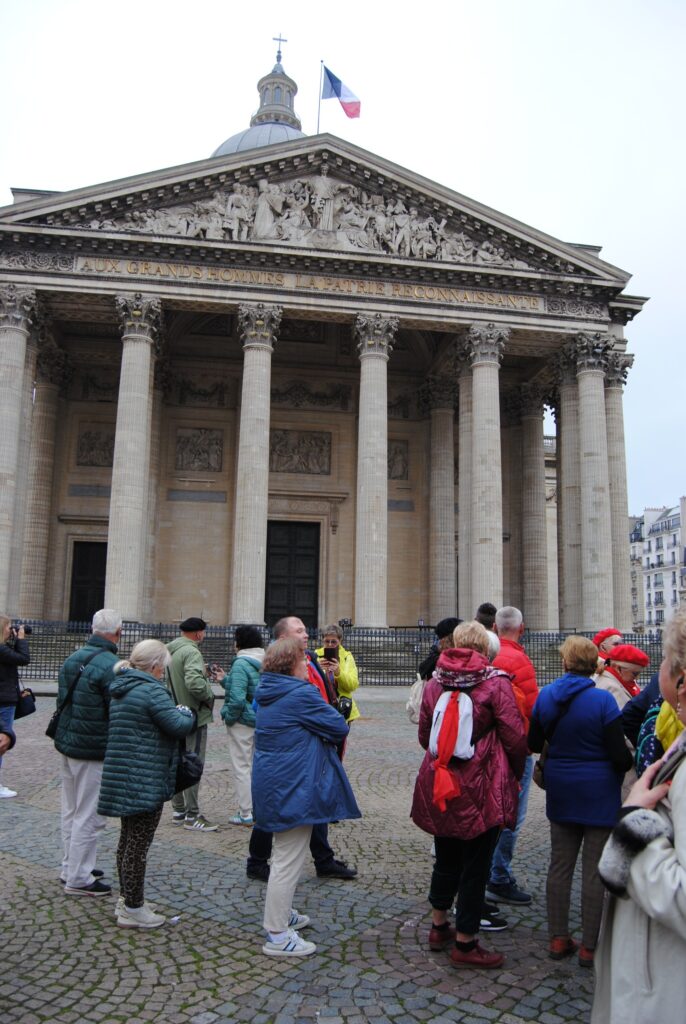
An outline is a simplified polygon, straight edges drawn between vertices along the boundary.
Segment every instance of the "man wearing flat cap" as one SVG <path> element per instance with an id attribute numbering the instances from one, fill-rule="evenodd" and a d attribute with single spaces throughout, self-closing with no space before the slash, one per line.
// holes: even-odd
<path id="1" fill-rule="evenodd" d="M 204 660 L 199 650 L 199 644 L 205 639 L 206 622 L 200 617 L 189 617 L 179 624 L 182 635 L 167 645 L 172 660 L 166 671 L 166 682 L 175 699 L 175 703 L 185 705 L 195 711 L 197 716 L 196 729 L 186 736 L 186 749 L 195 751 L 204 762 L 207 742 L 207 724 L 212 721 L 214 697 L 211 682 L 207 675 Z M 173 823 L 192 831 L 215 832 L 218 826 L 211 823 L 200 813 L 198 799 L 199 783 L 172 797 Z"/>

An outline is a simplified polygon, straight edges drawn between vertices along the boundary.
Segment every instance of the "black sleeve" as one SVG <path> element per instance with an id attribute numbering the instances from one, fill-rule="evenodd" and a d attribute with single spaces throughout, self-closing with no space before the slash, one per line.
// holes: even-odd
<path id="1" fill-rule="evenodd" d="M 534 753 L 541 753 L 546 738 L 542 727 L 536 718 L 532 718 L 530 724 L 527 741 L 529 750 Z"/>
<path id="2" fill-rule="evenodd" d="M 640 729 L 649 707 L 660 696 L 658 674 L 655 673 L 648 684 L 639 694 L 626 704 L 622 712 L 622 716 L 624 733 L 635 748 L 637 746 Z"/>
<path id="3" fill-rule="evenodd" d="M 627 748 L 621 716 L 604 727 L 603 736 L 606 751 L 617 771 L 626 772 L 633 766 L 633 757 L 631 751 Z"/>
<path id="4" fill-rule="evenodd" d="M 16 639 L 14 648 L 4 644 L 0 645 L 0 663 L 17 666 L 24 666 L 30 664 L 30 658 L 28 644 L 27 640 L 22 640 Z"/>

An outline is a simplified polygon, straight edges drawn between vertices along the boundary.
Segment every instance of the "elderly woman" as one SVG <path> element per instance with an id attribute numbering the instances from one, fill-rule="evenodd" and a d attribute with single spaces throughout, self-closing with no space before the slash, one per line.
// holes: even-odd
<path id="1" fill-rule="evenodd" d="M 346 720 L 350 723 L 360 717 L 360 712 L 352 696 L 353 692 L 358 688 L 359 682 L 357 667 L 353 655 L 343 647 L 343 631 L 337 624 L 327 625 L 323 633 L 323 645 L 315 650 L 319 665 L 327 674 L 332 682 L 339 698 L 342 697 L 351 699 L 351 710 Z"/>
<path id="2" fill-rule="evenodd" d="M 601 876 L 611 894 L 603 926 L 596 964 L 597 977 L 591 1024 L 636 1024 L 680 1020 L 686 1004 L 686 758 L 686 732 L 681 732 L 661 761 L 649 767 L 628 793 L 619 819 L 606 846 L 599 865 Z M 665 627 L 664 655 L 659 674 L 661 694 L 675 709 L 682 724 L 686 724 L 686 612 L 680 610 Z"/>
<path id="3" fill-rule="evenodd" d="M 175 705 L 164 684 L 164 674 L 171 657 L 165 645 L 151 638 L 135 645 L 128 660 L 119 662 L 114 667 L 115 678 L 111 684 L 110 723 L 98 807 L 99 815 L 121 818 L 121 830 L 116 859 L 121 892 L 116 911 L 118 927 L 152 929 L 164 925 L 165 917 L 155 913 L 144 901 L 144 886 L 147 855 L 160 819 L 164 803 L 174 794 L 180 745 L 179 741 L 193 730 L 196 722 L 195 713 L 188 708 Z"/>
<path id="4" fill-rule="evenodd" d="M 539 752 L 548 744 L 545 766 L 546 811 L 550 823 L 551 853 L 547 882 L 547 904 L 550 958 L 558 960 L 577 952 L 581 966 L 592 967 L 603 907 L 603 886 L 597 871 L 599 858 L 621 804 L 621 785 L 623 774 L 632 767 L 632 756 L 625 743 L 620 712 L 615 697 L 595 686 L 592 676 L 597 666 L 598 650 L 589 639 L 575 635 L 567 638 L 560 650 L 565 675 L 541 690 L 532 713 L 528 743 L 532 751 Z M 574 870 L 582 844 L 582 944 L 580 949 L 569 934 L 569 911 Z"/>
<path id="5" fill-rule="evenodd" d="M 501 827 L 514 828 L 517 815 L 518 780 L 524 771 L 527 749 L 523 720 L 518 710 L 509 676 L 490 665 L 487 630 L 478 622 L 463 622 L 453 632 L 453 647 L 441 652 L 433 675 L 424 688 L 418 730 L 419 742 L 426 751 L 415 785 L 411 816 L 416 825 L 435 837 L 435 861 L 428 898 L 433 909 L 429 945 L 435 951 L 452 945 L 450 956 L 452 967 L 496 968 L 503 963 L 503 955 L 483 949 L 477 941 L 492 856 Z M 457 895 L 456 930 L 448 923 L 448 913 Z"/>
<path id="6" fill-rule="evenodd" d="M 16 630 L 12 629 L 11 618 L 0 614 L 0 725 L 4 734 L 13 736 L 13 725 L 19 694 L 18 668 L 29 664 L 30 660 L 28 644 L 26 640 L 23 624 Z M 0 798 L 12 798 L 17 795 L 16 791 L 0 784 Z M 0 767 L 2 764 L 2 753 L 0 749 Z M 10 643 L 13 637 L 14 642 Z"/>
<path id="7" fill-rule="evenodd" d="M 621 711 L 634 698 L 638 696 L 641 691 L 636 680 L 649 664 L 649 656 L 639 648 L 628 644 L 616 644 L 606 656 L 594 678 L 597 688 L 606 690 L 613 695 Z"/>
<path id="8" fill-rule="evenodd" d="M 309 924 L 309 917 L 297 913 L 292 907 L 294 893 L 308 850 L 313 825 L 361 816 L 336 748 L 348 734 L 348 726 L 341 714 L 325 701 L 316 687 L 309 682 L 306 654 L 298 639 L 287 637 L 274 642 L 266 652 L 255 698 L 257 705 L 255 744 L 252 781 L 254 821 L 260 829 L 274 833 L 272 860 L 265 901 L 264 923 L 268 938 L 262 949 L 266 955 L 288 957 L 308 956 L 316 951 L 315 944 L 302 939 L 296 930 Z"/>

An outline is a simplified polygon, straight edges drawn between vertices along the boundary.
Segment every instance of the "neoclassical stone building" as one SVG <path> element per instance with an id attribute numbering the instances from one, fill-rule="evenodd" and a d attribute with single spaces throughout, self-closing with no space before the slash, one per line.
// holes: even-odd
<path id="1" fill-rule="evenodd" d="M 470 615 L 483 599 L 522 606 L 531 628 L 568 627 L 631 626 L 622 388 L 629 365 L 624 328 L 646 301 L 623 293 L 630 275 L 599 259 L 597 247 L 562 242 L 333 136 L 305 137 L 294 111 L 295 83 L 285 73 L 278 57 L 276 67 L 259 82 L 260 107 L 248 130 L 232 137 L 207 160 L 64 193 L 15 191 L 15 204 L 0 210 L 0 608 L 27 617 L 80 620 L 105 603 L 134 621 L 172 621 L 201 612 L 210 622 L 270 621 L 291 610 L 313 624 L 348 616 L 359 626 L 404 625 L 452 614 Z M 551 496 L 543 439 L 544 403 L 556 413 L 557 545 L 547 543 Z"/>

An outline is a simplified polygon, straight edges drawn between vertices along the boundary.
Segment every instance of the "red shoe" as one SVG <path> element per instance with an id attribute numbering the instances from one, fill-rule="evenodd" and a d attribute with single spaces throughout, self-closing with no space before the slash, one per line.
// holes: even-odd
<path id="1" fill-rule="evenodd" d="M 569 936 L 556 936 L 550 940 L 549 947 L 549 958 L 556 960 L 561 960 L 577 951 L 579 945 Z"/>
<path id="2" fill-rule="evenodd" d="M 472 950 L 465 952 L 460 950 L 455 946 L 451 951 L 450 956 L 451 966 L 458 968 L 464 967 L 487 968 L 495 968 L 501 966 L 504 961 L 504 957 L 501 953 L 490 952 L 484 949 L 477 941 L 475 946 Z"/>
<path id="3" fill-rule="evenodd" d="M 581 944 L 578 955 L 579 964 L 583 967 L 588 968 L 593 968 L 594 962 L 594 950 L 591 950 Z"/>
<path id="4" fill-rule="evenodd" d="M 428 938 L 430 951 L 441 951 L 447 946 L 455 942 L 455 928 L 449 926 L 445 928 L 439 928 L 432 926 Z"/>

